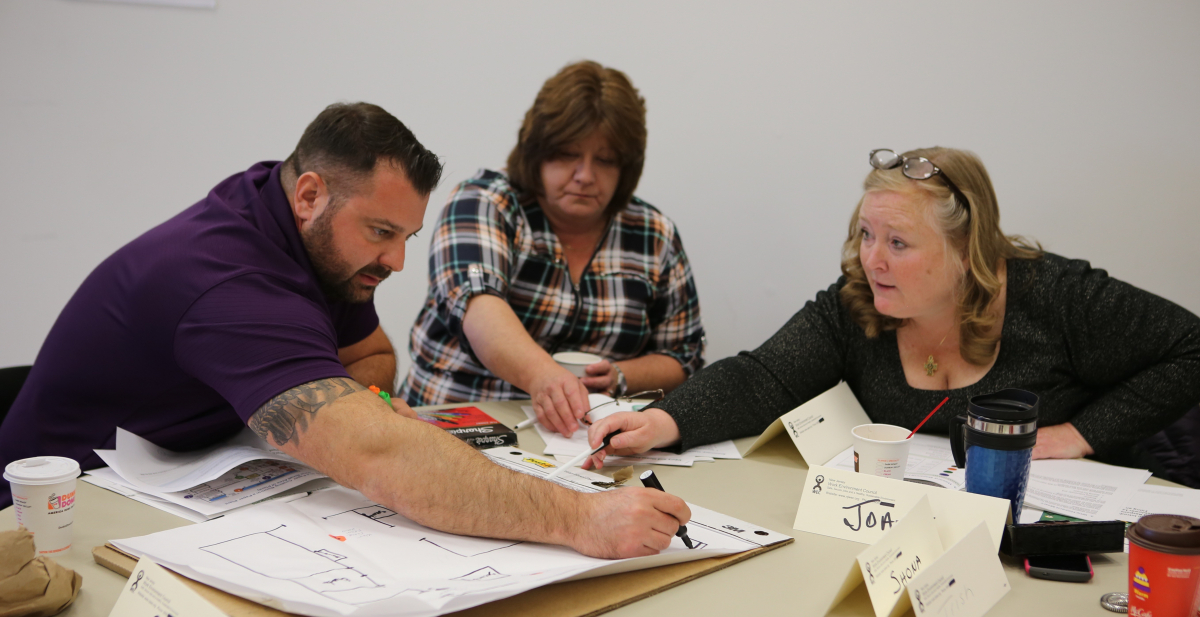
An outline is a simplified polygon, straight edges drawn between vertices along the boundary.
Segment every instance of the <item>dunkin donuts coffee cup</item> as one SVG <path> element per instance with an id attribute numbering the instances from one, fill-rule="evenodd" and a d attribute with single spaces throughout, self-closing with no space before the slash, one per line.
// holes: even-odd
<path id="1" fill-rule="evenodd" d="M 1152 514 L 1143 517 L 1128 530 L 1129 550 L 1129 576 L 1128 613 L 1130 617 L 1196 617 L 1200 608 L 1200 519 L 1180 515 Z"/>
<path id="2" fill-rule="evenodd" d="M 80 473 L 80 466 L 74 459 L 61 457 L 48 456 L 23 459 L 8 464 L 3 475 L 10 484 L 17 524 L 32 532 L 38 555 L 56 555 L 72 547 L 73 510 L 76 492 L 76 479 Z"/>

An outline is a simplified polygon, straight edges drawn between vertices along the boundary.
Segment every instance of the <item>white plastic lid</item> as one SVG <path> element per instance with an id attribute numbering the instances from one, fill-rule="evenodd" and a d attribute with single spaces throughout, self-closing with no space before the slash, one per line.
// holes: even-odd
<path id="1" fill-rule="evenodd" d="M 26 485 L 49 485 L 73 479 L 80 475 L 80 467 L 77 461 L 64 457 L 46 456 L 23 459 L 8 464 L 3 477 L 10 482 Z"/>
<path id="2" fill-rule="evenodd" d="M 603 358 L 597 355 L 583 352 L 558 352 L 551 357 L 557 362 L 565 364 L 570 364 L 589 365 L 603 360 Z"/>

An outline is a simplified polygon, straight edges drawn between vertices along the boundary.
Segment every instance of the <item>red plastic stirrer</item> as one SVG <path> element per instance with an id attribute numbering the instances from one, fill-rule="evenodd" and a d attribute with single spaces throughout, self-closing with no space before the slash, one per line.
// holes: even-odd
<path id="1" fill-rule="evenodd" d="M 949 397 L 945 397 L 942 402 L 937 405 L 912 431 L 906 438 L 907 439 L 911 438 L 944 404 L 948 401 Z"/>

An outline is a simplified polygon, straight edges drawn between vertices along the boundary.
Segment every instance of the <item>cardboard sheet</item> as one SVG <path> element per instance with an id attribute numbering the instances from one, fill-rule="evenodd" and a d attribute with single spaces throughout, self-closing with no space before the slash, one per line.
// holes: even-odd
<path id="1" fill-rule="evenodd" d="M 455 613 L 455 617 L 592 617 L 621 607 L 793 542 L 790 540 L 738 554 L 577 581 L 559 583 L 531 590 L 522 594 Z M 227 613 L 239 617 L 286 617 L 287 613 L 235 596 L 179 575 L 174 575 L 211 603 Z M 93 557 L 96 563 L 125 577 L 130 575 L 138 560 L 109 544 L 93 549 Z"/>

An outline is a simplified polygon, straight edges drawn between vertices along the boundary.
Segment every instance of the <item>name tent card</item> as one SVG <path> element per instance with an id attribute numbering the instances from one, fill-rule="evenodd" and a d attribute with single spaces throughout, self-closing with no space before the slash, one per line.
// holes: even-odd
<path id="1" fill-rule="evenodd" d="M 924 567 L 907 586 L 911 606 L 918 617 L 941 615 L 953 615 L 957 617 L 980 617 L 993 607 L 1011 588 L 997 555 L 996 545 L 992 543 L 985 525 L 981 523 L 928 567 Z"/>
<path id="2" fill-rule="evenodd" d="M 942 546 L 950 546 L 964 537 L 979 523 L 985 523 L 990 540 L 998 547 L 1010 512 L 1008 500 L 815 465 L 809 468 L 794 525 L 798 530 L 872 545 L 903 519 L 922 497 L 927 497 Z"/>
<path id="3" fill-rule="evenodd" d="M 225 613 L 211 604 L 169 572 L 151 560 L 143 557 L 133 569 L 109 617 L 226 617 Z"/>
<path id="4" fill-rule="evenodd" d="M 856 426 L 872 423 L 847 384 L 842 382 L 836 386 L 775 420 L 742 454 L 748 455 L 783 432 L 788 434 L 806 462 L 811 466 L 825 463 L 852 445 L 853 441 L 850 431 Z"/>
<path id="5" fill-rule="evenodd" d="M 909 596 L 905 592 L 912 580 L 942 555 L 943 547 L 939 538 L 928 498 L 923 496 L 907 514 L 903 520 L 886 533 L 874 544 L 858 555 L 857 562 L 861 578 L 866 585 L 876 617 L 884 617 L 901 614 L 909 608 Z"/>

